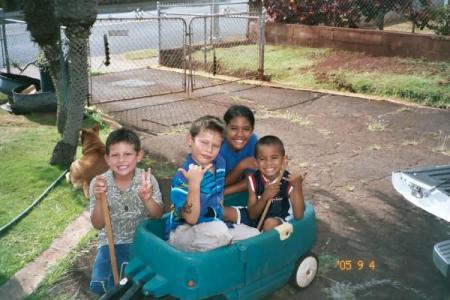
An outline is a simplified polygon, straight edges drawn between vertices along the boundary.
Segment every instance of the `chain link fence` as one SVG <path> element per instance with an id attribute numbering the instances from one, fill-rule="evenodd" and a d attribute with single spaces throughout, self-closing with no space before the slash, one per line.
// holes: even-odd
<path id="1" fill-rule="evenodd" d="M 445 35 L 450 35 L 450 8 L 448 4 L 448 0 L 293 0 L 289 1 L 279 0 L 269 0 L 264 2 L 267 17 L 265 22 L 284 23 L 296 23 L 308 25 L 321 25 L 339 27 L 361 28 L 399 31 L 433 33 Z"/>
<path id="2" fill-rule="evenodd" d="M 189 24 L 190 39 L 189 50 L 189 67 L 192 88 L 196 89 L 204 87 L 224 83 L 220 81 L 212 82 L 203 79 L 201 76 L 204 73 L 215 75 L 227 75 L 242 79 L 250 78 L 254 79 L 263 77 L 263 46 L 264 38 L 262 34 L 264 31 L 264 23 L 259 22 L 260 18 L 246 15 L 236 14 L 227 14 L 225 15 L 219 15 L 197 16 L 192 18 Z"/>
<path id="3" fill-rule="evenodd" d="M 229 105 L 225 105 L 221 103 L 198 99 L 182 99 L 177 101 L 162 103 L 157 103 L 140 107 L 133 107 L 108 111 L 109 115 L 122 124 L 134 127 L 153 135 L 167 134 L 173 132 L 187 131 L 191 122 L 200 117 L 206 115 L 211 115 L 222 116 Z"/>
<path id="4" fill-rule="evenodd" d="M 189 86 L 193 90 L 226 83 L 226 81 L 217 79 L 211 80 L 209 75 L 230 75 L 239 80 L 249 78 L 262 78 L 263 74 L 264 24 L 259 16 L 250 14 L 249 2 L 235 2 L 221 3 L 214 1 L 209 3 L 161 4 L 157 2 L 157 15 L 161 16 L 168 15 L 176 15 L 184 18 L 188 24 L 189 41 L 188 50 Z"/>
<path id="5" fill-rule="evenodd" d="M 108 37 L 109 55 L 111 59 L 107 62 L 105 58 L 97 57 L 97 65 L 92 63 L 93 75 L 99 71 L 100 75 L 92 77 L 94 98 L 99 86 L 95 84 L 96 79 L 105 76 L 121 76 L 129 69 L 142 67 L 140 61 L 124 61 L 123 56 L 137 55 L 143 63 L 147 59 L 153 60 L 143 72 L 147 73 L 153 71 L 157 74 L 164 72 L 173 76 L 184 72 L 184 88 L 191 90 L 226 83 L 221 80 L 211 79 L 211 75 L 233 75 L 242 78 L 255 78 L 262 73 L 263 66 L 261 62 L 263 49 L 261 45 L 264 39 L 260 30 L 261 18 L 248 15 L 248 2 L 217 4 L 213 3 L 157 4 L 156 20 L 149 18 L 147 12 L 139 11 L 132 27 L 137 31 L 145 31 L 148 41 L 144 44 L 133 44 L 133 49 L 128 49 L 122 54 L 121 69 L 109 74 L 101 74 L 103 70 L 111 67 L 116 56 L 113 50 L 113 37 Z M 179 127 L 183 127 L 202 115 L 223 113 L 227 106 L 213 102 L 196 99 L 187 99 L 184 95 L 181 99 L 163 102 L 142 100 L 131 105 L 117 105 L 104 107 L 110 116 L 122 123 L 130 125 L 152 134 L 159 135 Z M 164 20 L 175 20 L 184 20 L 186 26 L 183 33 L 186 39 L 175 39 L 171 31 L 181 26 Z M 133 81 L 140 80 L 144 74 L 134 71 L 125 76 Z M 165 85 L 174 84 L 175 79 L 167 77 Z M 232 53 L 221 52 L 224 48 L 235 49 Z M 156 22 L 156 25 L 144 27 L 145 22 Z M 157 86 L 164 87 L 162 74 Z M 228 63 L 231 61 L 235 63 L 235 69 L 230 69 Z M 119 94 L 108 88 L 107 93 Z M 143 94 L 151 96 L 148 88 Z M 103 104 L 109 100 L 98 100 Z M 112 20 L 102 20 L 102 22 L 112 22 Z M 126 34 L 120 31 L 113 34 Z M 131 41 L 125 45 L 131 47 Z M 124 41 L 119 41 L 123 48 Z M 178 36 L 178 28 L 174 36 Z M 105 62 L 111 65 L 106 67 Z M 148 52 L 153 55 L 148 57 Z M 159 92 L 155 89 L 155 95 Z"/>
<path id="6" fill-rule="evenodd" d="M 161 3 L 159 0 L 156 4 L 157 15 L 159 16 L 178 15 L 183 16 L 188 20 L 191 16 L 206 15 L 235 14 L 249 14 L 250 12 L 249 1 L 225 2 L 221 2 L 212 0 L 214 1 L 200 1 L 192 2 L 188 1 L 184 3 L 171 3 L 167 2 Z"/>
<path id="7" fill-rule="evenodd" d="M 91 75 L 91 87 L 92 103 L 129 99 L 133 99 L 176 92 L 185 91 L 186 73 L 182 54 L 176 55 L 172 49 L 183 49 L 186 42 L 186 22 L 181 18 L 118 18 L 98 19 L 93 28 L 89 41 L 90 45 Z M 164 71 L 160 66 L 175 68 L 172 72 Z"/>
<path id="8" fill-rule="evenodd" d="M 185 91 L 225 83 L 210 75 L 231 75 L 243 78 L 255 78 L 262 73 L 263 30 L 261 30 L 261 18 L 249 15 L 247 2 L 219 4 L 186 4 L 160 8 L 153 18 L 150 13 L 139 11 L 133 18 L 98 18 L 91 30 L 89 38 L 89 85 L 90 104 L 95 105 L 121 122 L 131 125 L 154 134 L 162 133 L 173 127 L 189 123 L 200 115 L 218 113 L 218 103 L 201 102 L 201 109 L 194 109 L 191 102 L 201 100 L 187 99 Z M 38 46 L 32 42 L 25 23 L 18 21 L 12 26 L 5 24 L 2 39 L 3 68 L 9 67 L 13 61 L 27 62 L 36 58 L 39 52 Z M 158 98 L 146 99 L 150 96 L 178 93 L 170 103 L 162 103 Z M 61 30 L 62 52 L 66 59 L 68 55 L 67 40 L 64 30 Z M 64 70 L 65 80 L 70 80 L 68 72 Z M 63 94 L 68 97 L 67 84 Z M 232 53 L 221 52 L 225 50 L 234 49 Z M 229 66 L 230 61 L 235 63 L 234 69 Z M 219 105 L 224 112 L 226 105 Z M 7 53 L 11 43 L 13 50 Z M 123 102 L 133 98 L 134 102 Z M 162 110 L 166 117 L 162 118 Z M 21 37 L 16 43 L 16 37 Z M 32 76 L 38 78 L 39 74 Z"/>
<path id="9" fill-rule="evenodd" d="M 112 50 L 115 46 L 112 41 L 116 35 L 128 36 L 131 32 L 117 31 L 106 33 L 101 31 L 97 35 L 108 41 L 109 55 L 98 55 L 97 66 L 92 62 L 93 104 L 114 101 L 112 95 L 108 101 L 105 97 L 109 92 L 117 98 L 127 90 L 123 88 L 115 88 L 110 85 L 124 82 L 128 84 L 143 80 L 145 74 L 154 72 L 156 85 L 153 90 L 143 86 L 140 91 L 146 98 L 153 91 L 155 96 L 161 91 L 157 89 L 168 85 L 174 85 L 175 77 L 163 77 L 165 73 L 169 76 L 178 76 L 184 72 L 185 88 L 196 89 L 229 82 L 215 79 L 211 79 L 211 75 L 228 75 L 239 76 L 239 79 L 248 78 L 255 78 L 262 73 L 261 53 L 263 40 L 261 26 L 261 18 L 238 13 L 234 14 L 194 16 L 172 12 L 177 18 L 165 13 L 155 19 L 143 17 L 132 22 L 135 31 L 145 32 L 146 36 L 138 39 L 139 44 L 122 41 L 116 42 L 127 49 L 121 53 L 116 53 Z M 100 106 L 116 120 L 152 134 L 158 135 L 180 126 L 185 126 L 201 115 L 223 113 L 226 109 L 225 105 L 198 99 L 188 99 L 184 96 L 180 99 L 162 103 L 144 99 L 131 105 L 123 103 L 112 106 Z M 183 20 L 187 26 L 183 29 L 186 40 L 174 39 L 175 35 L 171 33 L 177 25 L 163 21 Z M 119 56 L 121 60 L 116 71 L 95 75 L 97 70 L 107 70 Z M 92 40 L 91 36 L 91 60 L 94 61 Z M 124 20 L 120 20 L 120 30 L 124 30 Z M 96 48 L 105 49 L 104 45 L 98 42 Z M 147 22 L 157 22 L 152 26 L 145 27 Z M 95 81 L 105 76 L 105 83 Z M 101 98 L 97 96 L 100 90 L 104 91 Z M 137 56 L 137 60 L 130 60 L 130 56 Z M 100 22 L 113 22 L 112 18 Z M 142 70 L 142 63 L 147 64 L 146 68 Z M 221 52 L 225 48 L 235 50 Z M 230 67 L 230 62 L 234 62 L 234 69 Z M 117 81 L 110 82 L 116 75 Z M 141 42 L 147 37 L 146 43 Z"/>
<path id="10" fill-rule="evenodd" d="M 24 72 L 28 75 L 32 76 L 38 74 L 37 68 L 32 65 L 37 58 L 39 51 L 37 44 L 31 42 L 31 35 L 26 29 L 26 24 L 24 21 L 12 19 L 2 19 L 2 30 L 0 38 L 1 38 L 1 62 L 2 68 L 8 73 L 19 74 Z"/>
<path id="11" fill-rule="evenodd" d="M 209 3 L 161 6 L 158 2 L 156 17 L 146 17 L 148 13 L 138 13 L 135 18 L 112 18 L 98 19 L 93 28 L 90 39 L 91 67 L 91 92 L 93 104 L 120 100 L 141 98 L 168 93 L 175 93 L 224 83 L 226 81 L 214 80 L 201 75 L 232 75 L 241 78 L 255 78 L 262 75 L 263 39 L 260 18 L 248 15 L 248 6 L 245 2 L 221 4 L 215 3 L 212 7 Z M 203 14 L 207 11 L 224 11 L 226 14 Z M 230 68 L 230 62 L 237 62 L 236 58 L 245 64 L 236 64 Z M 233 49 L 232 53 L 220 50 L 224 48 Z M 242 9 L 240 12 L 230 13 Z M 200 9 L 200 13 L 194 12 Z"/>

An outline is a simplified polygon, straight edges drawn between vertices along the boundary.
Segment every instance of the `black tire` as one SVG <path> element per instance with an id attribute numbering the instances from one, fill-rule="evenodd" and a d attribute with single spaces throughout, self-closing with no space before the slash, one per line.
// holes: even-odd
<path id="1" fill-rule="evenodd" d="M 304 289 L 308 287 L 312 282 L 316 276 L 318 271 L 319 265 L 319 261 L 317 256 L 313 252 L 308 252 L 303 256 L 299 259 L 297 261 L 290 280 L 290 283 L 294 286 L 299 289 Z"/>

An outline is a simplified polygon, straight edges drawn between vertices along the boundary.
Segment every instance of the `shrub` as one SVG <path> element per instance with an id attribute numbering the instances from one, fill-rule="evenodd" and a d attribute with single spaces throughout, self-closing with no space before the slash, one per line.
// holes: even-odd
<path id="1" fill-rule="evenodd" d="M 384 27 L 384 18 L 387 13 L 391 11 L 404 16 L 409 20 L 422 29 L 426 26 L 430 16 L 430 10 L 431 0 L 419 0 L 415 1 L 407 0 L 287 0 L 269 0 L 264 2 L 268 21 L 278 23 L 298 23 L 308 25 L 321 25 L 343 27 L 357 28 L 362 21 L 367 22 L 374 21 L 381 31 Z"/>
<path id="2" fill-rule="evenodd" d="M 321 24 L 329 26 L 347 27 L 356 27 L 360 20 L 361 14 L 357 4 L 356 0 L 324 0 L 320 1 L 312 0 L 292 0 L 288 1 L 278 0 L 270 0 L 265 2 L 266 11 L 268 15 L 268 19 L 273 22 L 280 23 L 298 23 L 308 25 L 317 25 Z"/>
<path id="3" fill-rule="evenodd" d="M 430 21 L 428 22 L 427 27 L 433 30 L 436 34 L 441 35 L 450 35 L 450 5 L 445 5 L 447 6 L 444 6 L 434 10 L 430 13 L 431 17 Z"/>

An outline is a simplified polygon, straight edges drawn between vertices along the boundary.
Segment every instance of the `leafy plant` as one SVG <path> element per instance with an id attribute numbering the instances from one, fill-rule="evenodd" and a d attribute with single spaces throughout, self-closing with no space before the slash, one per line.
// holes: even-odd
<path id="1" fill-rule="evenodd" d="M 441 35 L 450 35 L 450 8 L 449 4 L 434 10 L 430 13 L 432 19 L 428 22 L 427 27 L 433 30 L 436 34 Z"/>
<path id="2" fill-rule="evenodd" d="M 272 20 L 277 23 L 297 23 L 309 25 L 316 25 L 323 24 L 328 26 L 349 27 L 357 27 L 357 25 L 360 21 L 361 13 L 356 1 L 357 0 L 325 0 L 321 1 L 309 0 L 286 1 L 278 0 L 270 0 L 264 3 L 270 20 Z"/>
<path id="3" fill-rule="evenodd" d="M 35 64 L 41 71 L 45 72 L 49 72 L 49 67 L 50 69 L 49 63 L 46 58 L 43 52 L 41 50 L 36 58 Z"/>
<path id="4" fill-rule="evenodd" d="M 54 127 L 55 120 L 53 116 L 46 114 L 31 114 L 26 117 L 12 115 L 0 110 L 0 121 L 2 125 L 2 134 L 0 138 L 0 154 L 2 158 L 0 162 L 0 201 L 2 205 L 0 216 L 0 223 L 2 227 L 19 214 L 41 195 L 44 190 L 61 174 L 62 169 L 48 165 L 47 158 L 52 146 L 59 137 Z M 62 180 L 45 198 L 42 202 L 8 231 L 3 234 L 0 239 L 0 285 L 49 247 L 53 240 L 66 228 L 67 224 L 80 215 L 87 205 L 87 201 L 81 193 L 75 190 Z"/>
<path id="5" fill-rule="evenodd" d="M 430 17 L 429 13 L 431 2 L 430 0 L 419 0 L 415 1 L 409 0 L 312 0 L 291 0 L 287 1 L 279 0 L 269 0 L 265 2 L 266 12 L 268 16 L 267 20 L 270 22 L 281 23 L 298 23 L 308 25 L 321 25 L 343 27 L 357 28 L 362 21 L 367 22 L 374 21 L 378 28 L 382 30 L 384 27 L 384 18 L 387 13 L 392 11 L 404 16 L 409 20 L 422 29 L 426 26 Z"/>

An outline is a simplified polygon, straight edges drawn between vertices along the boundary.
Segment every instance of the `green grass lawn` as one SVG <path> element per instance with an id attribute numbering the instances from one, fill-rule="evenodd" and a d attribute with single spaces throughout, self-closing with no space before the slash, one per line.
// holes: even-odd
<path id="1" fill-rule="evenodd" d="M 393 58 L 388 61 L 403 68 L 401 69 L 387 65 L 385 70 L 379 68 L 371 69 L 371 67 L 355 69 L 346 65 L 347 61 L 343 59 L 334 69 L 323 72 L 318 72 L 318 66 L 324 63 L 328 57 L 333 55 L 339 59 L 339 53 L 350 53 L 338 50 L 266 45 L 265 50 L 264 73 L 271 76 L 272 81 L 299 88 L 316 89 L 341 90 L 359 93 L 400 99 L 430 106 L 446 108 L 450 107 L 450 62 L 436 62 L 419 59 L 410 59 Z M 256 70 L 257 53 L 255 44 L 229 48 L 219 48 L 215 50 L 219 65 L 219 74 L 239 76 L 251 70 Z M 203 51 L 198 51 L 193 54 L 194 59 L 199 67 L 203 68 Z M 236 57 L 246 57 L 243 59 L 236 59 Z M 373 61 L 377 59 L 368 57 Z"/>
<path id="2" fill-rule="evenodd" d="M 44 191 L 64 170 L 48 163 L 55 145 L 59 138 L 56 128 L 54 114 L 32 114 L 24 116 L 10 114 L 0 109 L 0 128 L 3 132 L 0 136 L 0 154 L 2 158 L 0 162 L 0 207 L 0 227 L 5 225 L 37 199 Z M 85 198 L 82 192 L 76 190 L 62 179 L 48 195 L 29 213 L 0 237 L 0 286 L 19 270 L 38 256 L 49 247 L 53 240 L 61 234 L 69 223 L 79 216 L 88 206 L 89 200 Z M 140 167 L 152 166 L 154 174 L 160 178 L 164 178 L 172 176 L 176 169 L 174 165 L 161 157 L 146 156 Z M 43 299 L 42 295 L 46 295 L 46 288 L 65 272 L 74 258 L 67 258 L 59 264 L 51 274 L 45 280 L 36 297 Z M 95 123 L 101 123 L 101 140 L 105 140 L 111 129 L 101 122 L 101 117 L 93 110 L 88 110 L 88 116 L 85 120 L 83 126 L 90 127 Z M 91 240 L 93 236 L 92 231 L 86 239 Z M 79 146 L 78 155 L 82 151 Z"/>
<path id="3" fill-rule="evenodd" d="M 0 208 L 0 227 L 6 224 L 36 200 L 48 186 L 64 171 L 48 163 L 53 149 L 58 139 L 57 128 L 53 125 L 55 120 L 52 115 L 37 115 L 20 116 L 12 115 L 0 110 L 0 125 L 2 132 L 0 139 L 0 154 L 2 158 L 0 162 L 0 200 L 2 204 Z M 26 264 L 41 254 L 64 229 L 74 219 L 87 207 L 87 201 L 80 192 L 76 191 L 63 180 L 60 184 L 55 187 L 43 201 L 0 238 L 0 285 Z"/>
<path id="4" fill-rule="evenodd" d="M 352 74 L 347 73 L 343 75 L 346 81 L 353 87 L 356 92 L 365 94 L 378 95 L 399 98 L 413 102 L 430 106 L 446 108 L 450 108 L 450 83 L 443 85 L 445 79 L 439 75 L 427 75 L 411 74 L 407 75 L 393 74 L 368 73 Z"/>

